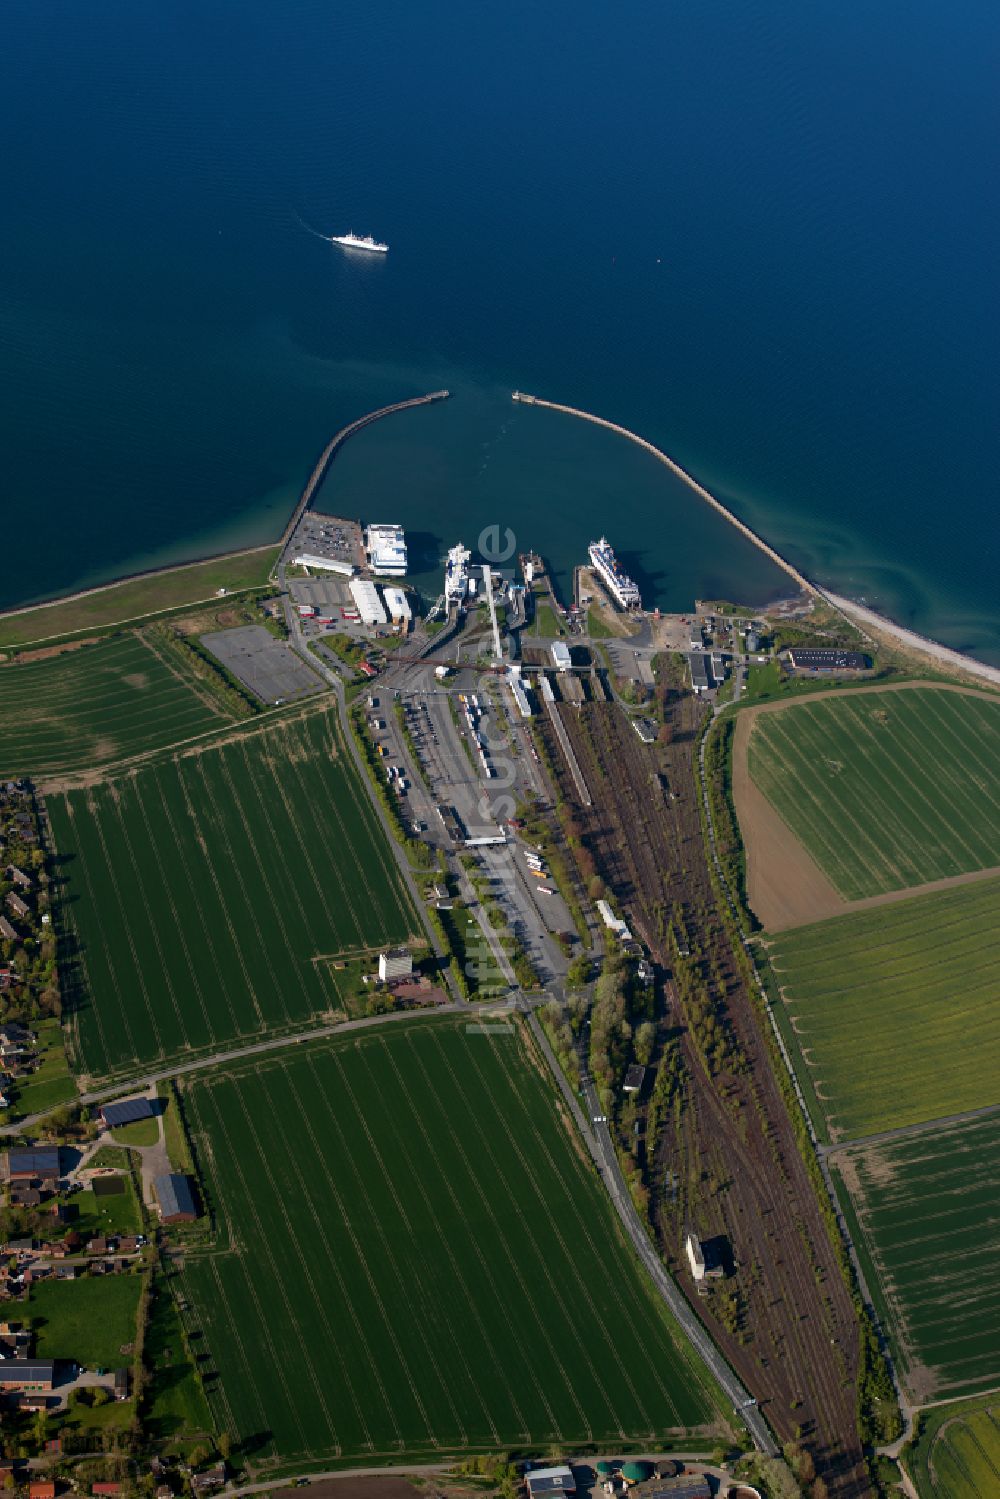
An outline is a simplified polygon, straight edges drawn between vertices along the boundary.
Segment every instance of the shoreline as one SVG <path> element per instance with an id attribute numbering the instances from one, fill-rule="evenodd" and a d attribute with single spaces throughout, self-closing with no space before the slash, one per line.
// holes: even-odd
<path id="1" fill-rule="evenodd" d="M 1000 687 L 1000 669 L 951 648 L 899 625 L 866 606 L 854 602 L 826 589 L 817 589 L 832 607 L 875 632 L 879 632 L 908 649 L 930 657 L 941 665 L 973 675 Z"/>
<path id="2" fill-rule="evenodd" d="M 601 427 L 625 438 L 648 452 L 671 471 L 683 483 L 796 582 L 802 591 L 827 603 L 852 621 L 884 635 L 907 649 L 928 657 L 936 663 L 952 670 L 961 671 L 1000 687 L 1000 669 L 901 626 L 865 606 L 855 603 L 812 581 L 665 452 L 650 441 L 622 425 L 583 410 L 514 390 L 511 397 L 517 403 L 560 412 Z"/>
<path id="3" fill-rule="evenodd" d="M 795 582 L 801 591 L 824 601 L 855 624 L 885 637 L 888 641 L 927 658 L 942 668 L 962 672 L 1000 689 L 1000 669 L 899 624 L 871 609 L 811 580 L 664 451 L 645 438 L 618 423 L 570 406 L 517 391 L 511 394 L 515 402 L 562 413 L 607 429 L 644 449 Z M 127 585 L 278 549 L 279 559 L 294 527 L 344 441 L 356 431 L 397 410 L 428 404 L 449 397 L 445 390 L 399 402 L 366 415 L 342 428 L 329 442 L 312 471 L 282 533 L 276 541 L 204 555 L 183 562 L 129 572 L 101 584 L 0 610 L 0 623 L 101 595 Z M 25 644 L 45 643 L 45 636 Z"/>
<path id="4" fill-rule="evenodd" d="M 142 569 L 138 571 L 123 574 L 102 584 L 22 605 L 0 610 L 0 622 L 37 611 L 69 604 L 107 592 L 133 582 L 160 577 L 206 565 L 217 563 L 276 549 L 279 542 L 271 541 L 257 546 L 199 556 L 186 562 L 169 564 L 163 567 Z"/>

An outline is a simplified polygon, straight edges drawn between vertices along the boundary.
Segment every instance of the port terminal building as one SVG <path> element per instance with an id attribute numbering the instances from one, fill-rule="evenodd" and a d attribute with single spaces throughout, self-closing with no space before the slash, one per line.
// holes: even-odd
<path id="1" fill-rule="evenodd" d="M 403 528 L 394 524 L 369 524 L 366 533 L 366 549 L 372 571 L 378 575 L 403 577 L 407 570 L 407 552 Z"/>
<path id="2" fill-rule="evenodd" d="M 363 623 L 367 626 L 385 625 L 388 621 L 376 586 L 372 581 L 352 579 L 350 589 L 355 605 Z"/>
<path id="3" fill-rule="evenodd" d="M 352 577 L 355 571 L 354 567 L 351 563 L 334 558 L 305 552 L 292 557 L 293 565 L 332 572 L 345 577 Z"/>

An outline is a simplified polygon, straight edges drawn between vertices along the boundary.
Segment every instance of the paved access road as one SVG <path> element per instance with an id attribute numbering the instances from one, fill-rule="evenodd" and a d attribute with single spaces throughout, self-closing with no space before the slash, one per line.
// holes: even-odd
<path id="1" fill-rule="evenodd" d="M 176 1063 L 159 1070 L 80 1094 L 67 1103 L 94 1104 L 125 1093 L 139 1092 L 170 1079 L 238 1061 L 245 1058 L 378 1025 L 455 1013 L 482 1014 L 489 1010 L 489 1006 L 471 1006 L 463 1000 L 424 1009 L 398 1011 L 317 1027 L 290 1035 L 275 1037 L 214 1053 L 193 1061 Z M 54 1111 L 50 1109 L 0 1127 L 0 1137 L 24 1133 Z"/>
<path id="2" fill-rule="evenodd" d="M 582 1083 L 585 1103 L 590 1116 L 589 1143 L 600 1174 L 625 1229 L 657 1290 L 726 1395 L 733 1403 L 734 1412 L 746 1425 L 756 1446 L 768 1456 L 778 1456 L 780 1451 L 755 1403 L 710 1338 L 680 1290 L 666 1271 L 634 1205 L 618 1161 L 608 1124 L 604 1120 L 596 1088 L 590 1076 L 582 1076 Z M 538 1034 L 541 1029 L 533 1015 L 530 1020 Z M 559 1066 L 551 1056 L 550 1065 Z"/>

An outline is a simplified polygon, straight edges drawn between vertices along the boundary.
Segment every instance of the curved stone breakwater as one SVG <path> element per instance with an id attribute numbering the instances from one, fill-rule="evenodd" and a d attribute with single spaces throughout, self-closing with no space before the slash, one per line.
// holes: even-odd
<path id="1" fill-rule="evenodd" d="M 792 578 L 803 591 L 815 595 L 822 592 L 762 538 L 664 452 L 648 440 L 616 423 L 576 408 L 515 391 L 511 396 L 514 401 L 560 412 L 586 421 L 622 436 L 650 453 L 705 502 L 718 512 L 756 547 Z"/>
<path id="2" fill-rule="evenodd" d="M 338 431 L 323 450 L 307 481 L 297 504 L 280 539 L 282 550 L 286 547 L 300 520 L 327 471 L 336 453 L 346 440 L 365 427 L 391 414 L 407 409 L 431 404 L 448 398 L 450 393 L 447 389 L 397 402 L 364 415 Z"/>
<path id="3" fill-rule="evenodd" d="M 1000 686 L 1000 670 L 898 625 L 873 611 L 827 590 L 812 582 L 670 457 L 648 440 L 620 425 L 585 411 L 514 390 L 511 397 L 515 402 L 561 412 L 614 432 L 644 449 L 662 463 L 690 489 L 795 581 L 803 591 L 828 603 L 864 633 L 866 629 L 881 633 L 905 647 L 927 655 L 943 668 L 961 671 Z"/>

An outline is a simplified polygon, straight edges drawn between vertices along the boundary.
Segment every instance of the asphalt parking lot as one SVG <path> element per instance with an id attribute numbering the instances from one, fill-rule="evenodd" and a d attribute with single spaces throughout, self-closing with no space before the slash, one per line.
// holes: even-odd
<path id="1" fill-rule="evenodd" d="M 292 701 L 322 690 L 324 686 L 322 679 L 296 654 L 286 642 L 275 638 L 262 625 L 253 625 L 202 635 L 201 642 L 240 682 L 265 703 L 273 704 L 279 700 Z"/>

